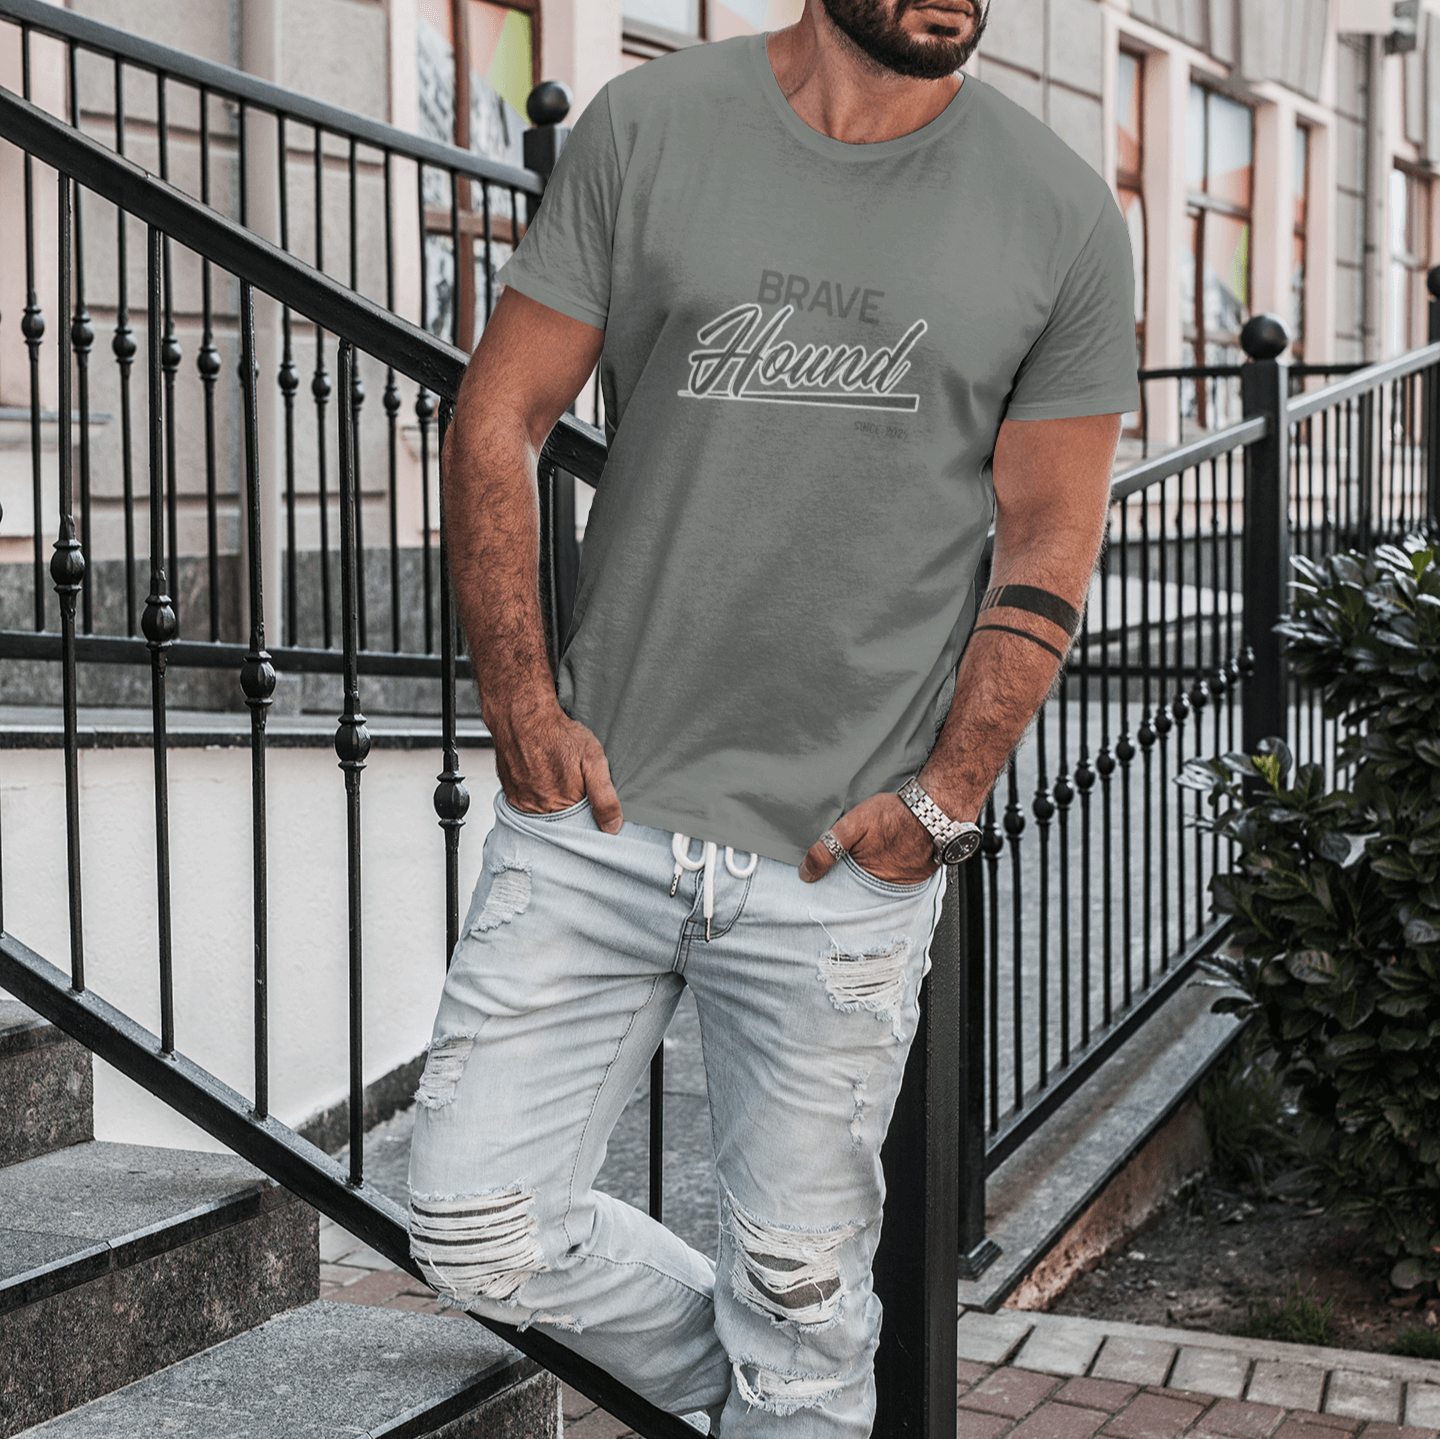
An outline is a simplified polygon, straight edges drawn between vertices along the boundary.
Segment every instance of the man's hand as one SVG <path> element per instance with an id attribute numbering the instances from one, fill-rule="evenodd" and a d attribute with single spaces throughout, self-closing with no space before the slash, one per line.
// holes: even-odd
<path id="1" fill-rule="evenodd" d="M 554 701 L 528 709 L 510 711 L 489 725 L 494 741 L 497 773 L 508 802 L 517 810 L 530 813 L 555 813 L 588 798 L 596 824 L 607 833 L 618 833 L 624 818 L 601 743 L 586 726 L 568 717 Z"/>
<path id="2" fill-rule="evenodd" d="M 836 821 L 831 831 L 860 867 L 879 880 L 896 883 L 922 883 L 937 871 L 932 838 L 897 794 L 881 792 L 863 801 Z M 819 840 L 806 853 L 799 870 L 801 879 L 809 883 L 819 879 L 838 861 Z"/>

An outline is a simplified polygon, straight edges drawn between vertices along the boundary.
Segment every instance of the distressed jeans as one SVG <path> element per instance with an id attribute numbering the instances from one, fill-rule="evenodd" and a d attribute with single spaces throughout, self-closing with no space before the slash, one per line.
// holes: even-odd
<path id="1" fill-rule="evenodd" d="M 867 1437 L 875 1409 L 873 1362 L 882 1313 L 870 1279 L 885 1192 L 879 1155 L 918 1020 L 918 992 L 942 898 L 942 878 L 905 886 L 873 878 L 847 857 L 814 885 L 801 883 L 796 867 L 764 858 L 743 878 L 750 856 L 714 864 L 710 939 L 703 916 L 704 874 L 678 868 L 669 833 L 626 822 L 618 836 L 599 831 L 586 803 L 543 817 L 514 810 L 500 795 L 480 875 L 446 983 L 420 1088 L 410 1172 L 412 1253 L 443 1300 L 508 1324 L 538 1325 L 663 1408 L 680 1415 L 704 1412 L 723 1439 Z M 648 1215 L 593 1188 L 610 1133 L 661 1040 L 685 983 L 692 986 L 700 1023 L 721 1207 L 719 1256 L 700 1255 Z"/>

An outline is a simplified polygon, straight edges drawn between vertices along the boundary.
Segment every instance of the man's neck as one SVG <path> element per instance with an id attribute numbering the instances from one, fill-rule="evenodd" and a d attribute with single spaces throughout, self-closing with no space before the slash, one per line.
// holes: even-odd
<path id="1" fill-rule="evenodd" d="M 936 80 L 908 78 L 883 67 L 863 53 L 830 20 L 817 0 L 809 0 L 798 22 L 768 36 L 768 60 L 783 94 L 801 120 L 818 132 L 847 143 L 874 143 L 901 137 L 923 127 L 943 112 L 960 88 L 962 76 L 955 74 Z"/>

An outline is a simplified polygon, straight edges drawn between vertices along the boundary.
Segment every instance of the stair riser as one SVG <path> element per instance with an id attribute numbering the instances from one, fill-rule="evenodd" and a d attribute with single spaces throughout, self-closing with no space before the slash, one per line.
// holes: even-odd
<path id="1" fill-rule="evenodd" d="M 93 1086 L 91 1057 L 87 1049 L 47 1026 L 37 1025 L 27 1030 L 7 1033 L 0 1047 L 0 1168 L 93 1138 Z"/>
<path id="2" fill-rule="evenodd" d="M 552 1375 L 543 1371 L 486 1401 L 467 1414 L 430 1432 L 426 1439 L 563 1439 L 564 1430 L 559 1381 Z"/>
<path id="3" fill-rule="evenodd" d="M 269 1317 L 317 1298 L 319 1285 L 317 1215 L 308 1205 L 292 1200 L 274 1205 L 252 1218 L 0 1316 L 0 1439 L 4 1439 L 264 1322 Z"/>

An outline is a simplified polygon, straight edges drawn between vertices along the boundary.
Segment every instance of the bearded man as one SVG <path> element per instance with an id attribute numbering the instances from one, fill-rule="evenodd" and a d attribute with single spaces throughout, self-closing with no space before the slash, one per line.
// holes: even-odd
<path id="1" fill-rule="evenodd" d="M 705 1416 L 725 1439 L 869 1434 L 881 1308 L 870 1279 L 884 1196 L 879 1154 L 901 1079 L 943 888 L 939 869 L 974 852 L 977 813 L 1068 651 L 1100 541 L 1120 414 L 1138 405 L 1129 239 L 1106 184 L 1056 136 L 996 91 L 957 73 L 985 28 L 981 0 L 812 0 L 788 30 L 685 50 L 612 80 L 576 124 L 466 375 L 444 452 L 451 562 L 503 792 L 440 1008 L 419 1099 L 411 1173 L 413 1253 L 443 1296 L 481 1315 L 540 1326 L 671 1412 Z M 609 1134 L 688 983 L 700 1016 L 722 1214 L 716 1260 L 593 1187 Z M 537 593 L 536 463 L 543 441 L 599 363 L 610 453 L 588 520 L 574 617 L 552 672 Z M 993 520 L 992 587 L 976 612 L 971 585 Z"/>

